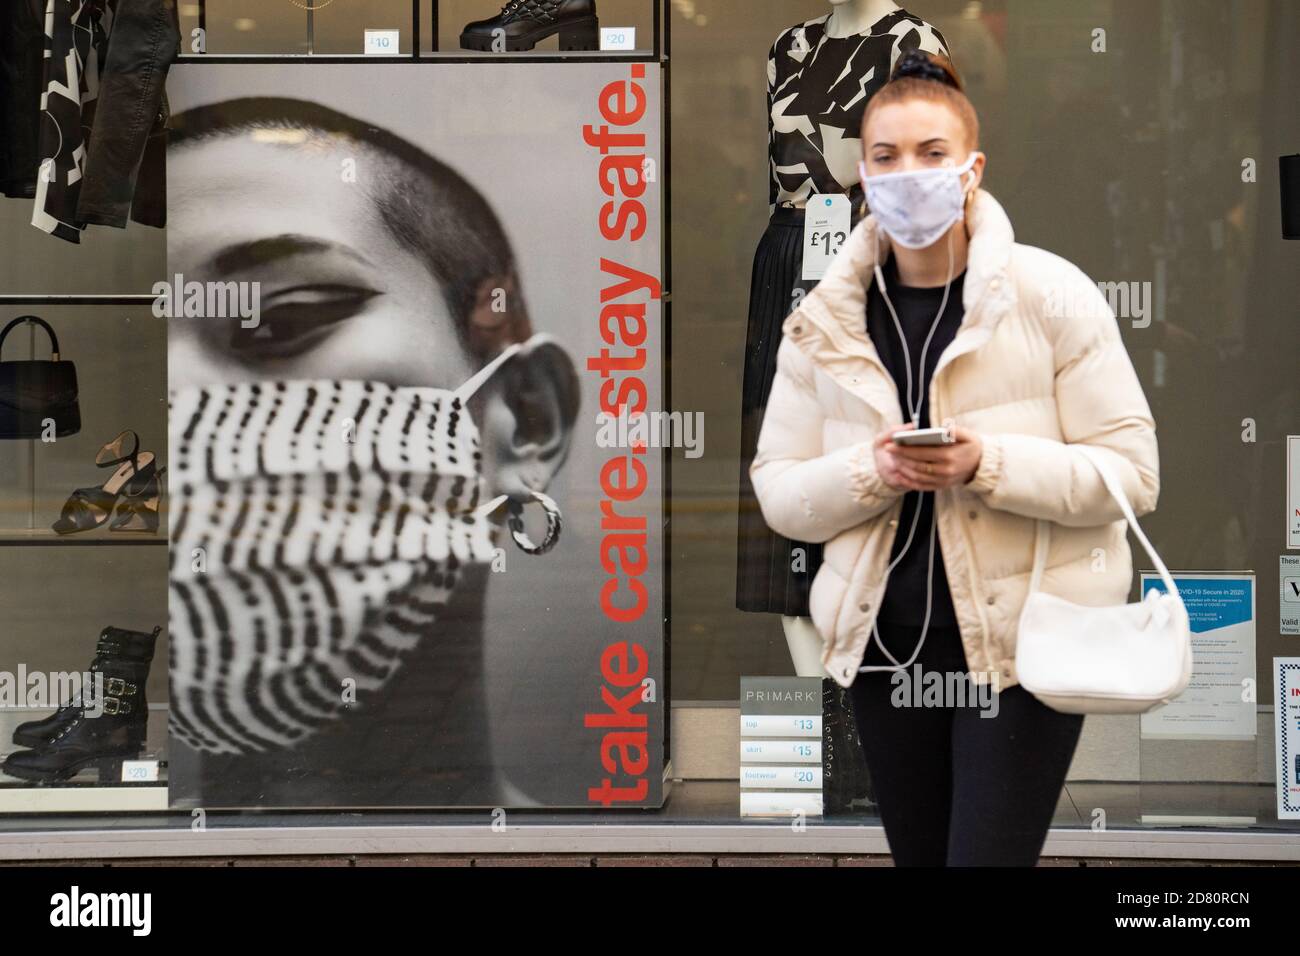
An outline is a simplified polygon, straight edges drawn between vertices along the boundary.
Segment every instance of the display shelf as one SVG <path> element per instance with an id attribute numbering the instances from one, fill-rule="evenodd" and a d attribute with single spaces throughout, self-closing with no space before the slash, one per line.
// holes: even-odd
<path id="1" fill-rule="evenodd" d="M 178 57 L 174 65 L 213 63 L 252 63 L 277 65 L 314 63 L 321 64 L 362 63 L 373 65 L 389 65 L 445 63 L 551 63 L 575 61 L 588 63 L 597 62 L 656 62 L 658 58 L 653 50 L 644 49 L 624 52 L 604 51 L 489 53 L 466 51 L 423 53 L 418 55 L 382 56 L 359 54 L 301 54 L 285 53 L 263 54 L 256 53 L 188 54 Z"/>
<path id="2" fill-rule="evenodd" d="M 157 764 L 157 779 L 124 781 L 111 761 L 102 769 L 98 766 L 86 766 L 67 780 L 41 784 L 11 776 L 0 771 L 0 819 L 6 814 L 96 813 L 107 814 L 129 811 L 166 809 L 168 805 L 168 766 L 165 740 L 168 709 L 166 704 L 153 703 L 149 707 L 149 745 L 135 756 L 124 760 Z M 28 720 L 41 719 L 55 712 L 50 708 L 0 708 L 0 757 L 12 749 L 7 746 L 16 725 Z"/>
<path id="3" fill-rule="evenodd" d="M 0 529 L 0 547 L 13 546 L 67 546 L 74 547 L 97 546 L 166 546 L 168 542 L 167 534 L 149 535 L 102 532 L 90 532 L 80 535 L 60 535 L 48 529 Z"/>
<path id="4" fill-rule="evenodd" d="M 559 62 L 572 61 L 595 62 L 626 61 L 658 62 L 667 55 L 667 31 L 664 27 L 663 0 L 650 0 L 651 22 L 651 47 L 627 51 L 528 51 L 493 53 L 438 49 L 439 25 L 439 2 L 434 0 L 430 6 L 428 23 L 422 22 L 422 0 L 411 0 L 409 21 L 412 46 L 411 53 L 386 56 L 359 54 L 232 54 L 182 53 L 174 63 L 211 62 L 231 62 L 288 63 L 321 62 L 336 63 L 361 62 L 394 64 L 420 62 Z M 207 0 L 199 0 L 197 27 L 207 33 Z M 307 6 L 306 30 L 308 45 L 314 45 L 314 12 Z M 422 33 L 427 25 L 433 50 L 422 51 Z"/>
<path id="5" fill-rule="evenodd" d="M 156 300 L 156 296 L 148 294 L 40 295 L 5 294 L 0 296 L 0 307 L 21 306 L 60 306 L 83 305 L 150 305 Z"/>
<path id="6" fill-rule="evenodd" d="M 112 786 L 98 786 L 91 784 L 67 786 L 0 786 L 0 814 L 15 813 L 111 813 L 166 810 L 168 806 L 167 787 L 165 783 Z"/>

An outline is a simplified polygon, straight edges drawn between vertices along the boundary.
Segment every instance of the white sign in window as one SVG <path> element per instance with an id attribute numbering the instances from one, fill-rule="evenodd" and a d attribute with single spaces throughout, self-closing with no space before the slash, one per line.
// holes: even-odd
<path id="1" fill-rule="evenodd" d="M 601 27 L 600 32 L 600 50 L 605 51 L 636 51 L 636 27 L 619 27 L 609 28 Z"/>
<path id="2" fill-rule="evenodd" d="M 365 38 L 364 49 L 365 55 L 398 55 L 400 51 L 400 30 L 394 29 L 366 29 L 364 33 Z"/>

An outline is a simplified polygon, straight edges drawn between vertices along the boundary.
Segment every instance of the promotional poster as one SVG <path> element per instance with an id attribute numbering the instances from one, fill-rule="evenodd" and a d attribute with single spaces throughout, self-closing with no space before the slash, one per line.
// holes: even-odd
<path id="1" fill-rule="evenodd" d="M 628 807 L 660 804 L 664 763 L 662 453 L 637 440 L 610 443 L 604 417 L 661 410 L 659 75 L 644 64 L 414 64 L 397 69 L 358 64 L 307 65 L 289 72 L 268 65 L 218 64 L 181 70 L 170 85 L 168 280 L 156 289 L 168 320 L 171 480 L 171 802 L 174 807 Z"/>

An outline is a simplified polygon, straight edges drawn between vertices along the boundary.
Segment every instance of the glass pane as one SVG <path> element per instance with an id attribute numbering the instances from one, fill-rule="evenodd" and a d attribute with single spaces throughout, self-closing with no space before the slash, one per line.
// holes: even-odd
<path id="1" fill-rule="evenodd" d="M 468 24 L 489 19 L 498 15 L 505 4 L 500 0 L 435 0 L 437 11 L 439 52 L 462 54 L 461 34 Z M 653 6 L 650 0 L 599 0 L 597 7 L 599 26 L 603 28 L 623 28 L 635 31 L 635 49 L 642 51 L 653 49 Z M 561 50 L 558 35 L 552 35 L 537 42 L 533 49 L 540 53 L 555 53 Z M 422 35 L 431 33 L 428 27 L 422 26 Z M 427 39 L 421 45 L 427 49 Z"/>
<path id="2" fill-rule="evenodd" d="M 167 527 L 164 488 L 167 459 L 166 324 L 146 307 L 96 306 L 26 307 L 46 321 L 58 336 L 61 361 L 75 367 L 79 429 L 51 440 L 0 441 L 0 596 L 7 618 L 0 656 L 5 691 L 0 696 L 0 758 L 9 758 L 0 771 L 0 802 L 7 811 L 32 806 L 66 807 L 48 788 L 165 786 L 167 715 Z M 6 342 L 6 361 L 50 356 L 44 330 L 17 328 Z M 79 805 L 81 809 L 109 810 L 141 806 L 140 795 L 117 790 Z M 90 705 L 69 714 L 96 718 L 32 728 L 80 693 L 89 693 Z M 147 805 L 165 806 L 165 789 Z M 67 729 L 63 744 L 55 745 L 55 732 Z"/>
<path id="3" fill-rule="evenodd" d="M 983 185 L 1004 205 L 1021 243 L 1041 246 L 1077 264 L 1108 296 L 1158 426 L 1162 483 L 1158 510 L 1142 522 L 1169 566 L 1190 571 L 1255 570 L 1259 581 L 1254 658 L 1259 707 L 1245 743 L 1140 740 L 1137 721 L 1091 717 L 1074 776 L 1139 784 L 1096 800 L 1119 810 L 1112 823 L 1183 814 L 1272 822 L 1271 659 L 1295 651 L 1279 633 L 1276 570 L 1283 539 L 1284 437 L 1298 430 L 1300 348 L 1293 333 L 1300 283 L 1278 225 L 1278 156 L 1294 152 L 1300 139 L 1300 113 L 1273 92 L 1300 84 L 1300 70 L 1291 48 L 1298 22 L 1290 4 L 1273 1 L 1146 3 L 929 0 L 911 10 L 941 29 L 979 113 L 988 166 Z M 672 593 L 673 687 L 676 700 L 734 700 L 740 675 L 787 675 L 794 670 L 779 616 L 736 611 L 736 491 L 739 467 L 740 405 L 753 251 L 768 218 L 765 80 L 766 52 L 780 29 L 827 12 L 825 2 L 756 5 L 720 0 L 670 3 L 673 44 L 673 404 L 678 409 L 704 410 L 710 427 L 707 455 L 674 460 Z M 1150 564 L 1135 546 L 1135 569 Z"/>
<path id="4" fill-rule="evenodd" d="M 411 53 L 411 0 L 342 0 L 321 7 L 314 12 L 313 33 L 313 52 L 320 54 L 365 54 L 365 30 L 399 30 L 399 47 L 390 51 L 392 55 Z"/>
<path id="5" fill-rule="evenodd" d="M 202 6 L 205 16 L 206 53 L 214 54 L 299 54 L 309 52 L 307 25 L 308 17 L 308 0 L 203 0 Z M 191 33 L 199 24 L 200 3 L 195 0 L 180 3 L 182 33 L 186 50 L 190 52 Z"/>

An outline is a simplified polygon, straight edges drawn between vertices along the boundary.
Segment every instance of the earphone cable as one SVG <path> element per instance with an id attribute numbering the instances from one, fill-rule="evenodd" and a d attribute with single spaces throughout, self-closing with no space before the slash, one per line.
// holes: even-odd
<path id="1" fill-rule="evenodd" d="M 910 363 L 910 352 L 901 322 L 887 293 L 879 260 L 877 235 L 873 230 L 873 245 L 877 285 L 893 321 L 902 346 L 906 376 L 906 399 L 913 424 L 919 427 L 920 409 L 924 399 L 924 368 L 929 347 L 947 307 L 955 264 L 951 229 L 948 235 L 949 266 L 941 304 L 926 338 L 920 358 L 919 380 L 913 399 L 913 379 Z M 900 663 L 884 644 L 878 629 L 878 611 L 872 625 L 872 636 L 892 665 L 860 665 L 858 673 L 904 670 L 916 661 L 926 640 L 933 609 L 934 569 L 937 529 L 937 500 L 932 508 L 929 545 L 926 599 L 926 608 L 920 637 L 912 654 L 906 663 Z M 922 500 L 918 499 L 904 546 L 886 568 L 886 579 L 911 548 L 919 522 Z"/>

